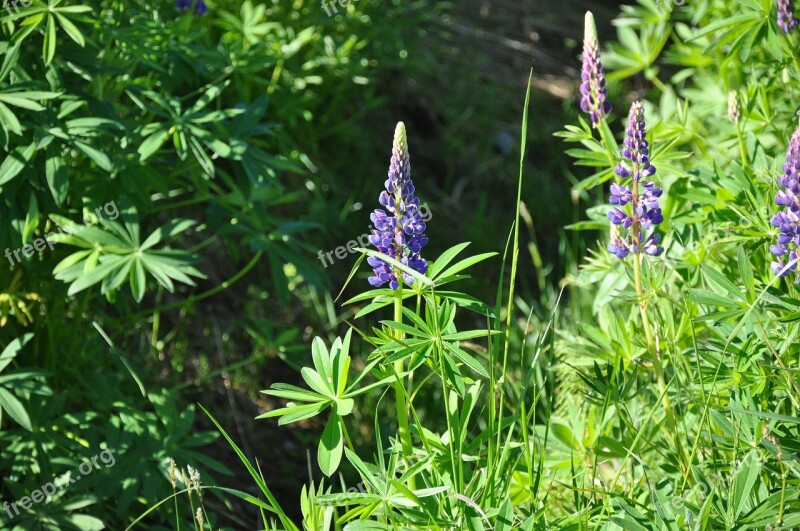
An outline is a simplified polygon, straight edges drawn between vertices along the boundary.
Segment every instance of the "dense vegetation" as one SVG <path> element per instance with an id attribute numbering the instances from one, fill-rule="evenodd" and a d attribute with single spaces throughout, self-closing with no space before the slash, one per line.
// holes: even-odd
<path id="1" fill-rule="evenodd" d="M 3 529 L 643 529 L 791 529 L 800 527 L 800 369 L 797 249 L 800 245 L 799 23 L 790 0 L 639 0 L 615 18 L 616 38 L 588 14 L 585 28 L 562 45 L 574 95 L 561 105 L 544 95 L 558 92 L 535 67 L 511 102 L 481 74 L 498 67 L 482 56 L 464 58 L 458 41 L 466 34 L 453 6 L 429 1 L 268 1 L 21 0 L 5 4 L 2 20 L 0 79 L 0 246 L 9 265 L 0 267 L 0 520 Z M 491 121 L 517 115 L 522 126 Z M 552 135 L 554 116 L 567 122 Z"/>

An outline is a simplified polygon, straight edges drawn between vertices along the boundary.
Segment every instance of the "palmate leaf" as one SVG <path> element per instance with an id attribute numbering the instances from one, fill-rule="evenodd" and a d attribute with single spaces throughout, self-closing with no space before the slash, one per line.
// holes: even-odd
<path id="1" fill-rule="evenodd" d="M 263 22 L 266 12 L 266 5 L 260 4 L 254 7 L 250 0 L 246 0 L 242 4 L 239 17 L 235 14 L 225 11 L 220 11 L 220 25 L 233 34 L 238 34 L 241 38 L 244 47 L 257 44 L 263 41 L 263 37 L 268 33 L 270 29 L 280 27 L 275 23 Z"/>
<path id="2" fill-rule="evenodd" d="M 279 426 L 311 418 L 330 408 L 331 412 L 318 447 L 317 457 L 320 468 L 326 475 L 331 476 L 339 467 L 343 453 L 344 432 L 340 419 L 352 412 L 355 403 L 352 397 L 366 390 L 353 390 L 362 377 L 347 389 L 347 378 L 350 365 L 349 346 L 353 330 L 349 330 L 343 338 L 336 338 L 329 350 L 321 338 L 315 337 L 312 343 L 312 360 L 313 368 L 306 366 L 301 369 L 301 375 L 311 390 L 287 384 L 276 383 L 262 393 L 279 398 L 291 400 L 283 407 L 261 414 L 257 419 L 279 417 Z M 362 372 L 362 376 L 371 370 L 374 364 L 370 364 Z M 392 378 L 380 381 L 378 385 L 387 385 Z"/>
<path id="3" fill-rule="evenodd" d="M 277 182 L 277 172 L 284 171 L 295 173 L 303 173 L 304 169 L 301 165 L 282 156 L 270 154 L 267 150 L 269 145 L 263 140 L 274 133 L 270 123 L 264 122 L 263 118 L 268 108 L 268 100 L 266 96 L 261 96 L 247 106 L 246 111 L 231 120 L 229 125 L 231 153 L 230 158 L 241 162 L 243 169 L 252 183 L 257 184 L 266 181 Z"/>
<path id="4" fill-rule="evenodd" d="M 336 338 L 329 350 L 321 338 L 315 338 L 312 343 L 312 361 L 314 368 L 304 366 L 301 370 L 301 375 L 311 391 L 293 385 L 278 383 L 272 385 L 270 389 L 261 392 L 268 395 L 291 400 L 286 407 L 267 412 L 257 418 L 266 418 L 288 415 L 320 406 L 319 413 L 330 406 L 335 408 L 335 415 L 346 416 L 352 411 L 353 405 L 351 390 L 347 389 L 347 378 L 350 365 L 349 348 L 352 331 L 348 331 L 344 338 Z M 306 402 L 307 404 L 298 405 L 293 401 Z"/>
<path id="5" fill-rule="evenodd" d="M 85 39 L 80 31 L 71 19 L 78 20 L 77 14 L 91 12 L 91 7 L 83 5 L 60 5 L 63 0 L 30 0 L 27 7 L 18 2 L 6 10 L 7 15 L 0 17 L 0 22 L 5 23 L 21 20 L 20 29 L 12 36 L 12 43 L 19 44 L 42 25 L 44 25 L 44 36 L 42 48 L 42 58 L 45 65 L 49 64 L 55 56 L 57 45 L 57 26 L 61 27 L 70 38 L 82 48 L 85 44 Z"/>
<path id="6" fill-rule="evenodd" d="M 604 56 L 604 62 L 608 69 L 607 80 L 620 80 L 630 77 L 646 70 L 655 62 L 665 45 L 670 35 L 670 26 L 665 23 L 661 22 L 654 24 L 642 25 L 638 35 L 631 27 L 618 27 L 619 44 L 615 43 L 608 44 L 610 49 Z"/>
<path id="7" fill-rule="evenodd" d="M 165 120 L 148 123 L 139 129 L 138 134 L 142 139 L 137 151 L 141 162 L 145 162 L 156 154 L 171 136 L 176 153 L 181 160 L 186 160 L 190 152 L 207 176 L 213 177 L 215 172 L 213 161 L 206 150 L 211 150 L 214 156 L 226 158 L 232 156 L 232 150 L 230 144 L 220 140 L 230 136 L 220 131 L 222 121 L 243 113 L 244 109 L 205 110 L 212 101 L 218 100 L 228 82 L 210 85 L 189 109 L 184 110 L 181 100 L 147 90 L 138 92 L 128 91 L 128 95 L 135 104 L 144 111 Z"/>
<path id="8" fill-rule="evenodd" d="M 146 239 L 144 244 L 140 243 L 138 222 L 128 220 L 124 225 L 115 221 L 101 220 L 102 228 L 95 226 L 69 226 L 67 234 L 57 234 L 50 240 L 84 248 L 62 260 L 53 271 L 56 278 L 71 284 L 68 293 L 72 295 L 100 283 L 102 293 L 111 299 L 127 280 L 135 300 L 139 303 L 145 295 L 148 274 L 171 293 L 175 291 L 174 281 L 194 286 L 193 278 L 204 278 L 203 274 L 194 267 L 195 257 L 184 251 L 168 249 L 154 249 L 153 246 L 164 238 L 176 235 L 196 225 L 192 220 L 175 220 L 157 229 Z M 57 216 L 52 216 L 53 221 L 64 225 L 67 220 Z"/>

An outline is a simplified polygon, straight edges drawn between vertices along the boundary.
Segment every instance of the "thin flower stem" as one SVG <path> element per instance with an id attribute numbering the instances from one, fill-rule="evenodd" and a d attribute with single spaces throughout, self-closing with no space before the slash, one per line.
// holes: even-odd
<path id="1" fill-rule="evenodd" d="M 180 522 L 178 506 L 178 500 L 176 488 L 173 484 L 173 492 L 174 496 L 173 496 L 175 512 L 176 526 L 176 531 L 180 531 L 181 527 Z"/>
<path id="2" fill-rule="evenodd" d="M 737 122 L 736 128 L 741 159 L 742 159 L 742 165 L 745 170 L 749 168 L 749 157 L 740 125 Z"/>
<path id="3" fill-rule="evenodd" d="M 669 89 L 658 77 L 654 75 L 650 81 L 662 92 L 667 92 Z"/>
<path id="4" fill-rule="evenodd" d="M 665 410 L 668 427 L 681 459 L 685 461 L 684 454 L 665 380 L 660 356 L 653 335 L 646 309 L 647 304 L 643 291 L 641 268 L 641 246 L 639 241 L 641 226 L 641 222 L 636 208 L 639 201 L 639 179 L 634 179 L 632 185 L 632 204 L 633 208 L 632 241 L 639 247 L 638 252 L 633 253 L 634 281 L 641 318 L 648 350 L 656 375 L 659 390 L 662 396 L 662 404 Z"/>
<path id="5" fill-rule="evenodd" d="M 635 285 L 642 322 L 649 353 L 656 375 L 659 391 L 662 395 L 662 404 L 666 414 L 667 423 L 673 440 L 683 461 L 685 461 L 685 455 L 681 443 L 671 402 L 667 388 L 660 356 L 655 343 L 654 338 L 647 314 L 646 307 L 646 301 L 644 297 L 641 277 L 640 252 L 633 255 L 634 271 L 634 277 Z"/>
<path id="6" fill-rule="evenodd" d="M 394 363 L 395 380 L 394 387 L 396 398 L 396 409 L 398 425 L 398 437 L 401 442 L 404 457 L 410 459 L 413 454 L 413 446 L 409 426 L 408 411 L 406 405 L 407 394 L 403 382 L 404 363 L 401 359 Z M 394 311 L 394 318 L 395 322 L 401 323 L 403 318 L 402 309 L 403 304 L 402 293 L 402 284 L 399 284 L 395 292 Z M 401 341 L 404 336 L 402 331 L 396 330 L 396 338 Z M 402 279 L 402 272 L 396 269 L 395 274 L 398 279 Z M 414 489 L 414 478 L 409 478 L 409 487 Z"/>
<path id="7" fill-rule="evenodd" d="M 785 505 L 787 476 L 787 471 L 784 465 L 782 460 L 777 460 L 781 470 L 781 492 L 779 509 L 779 513 L 777 522 L 780 526 L 783 522 L 785 509 Z"/>
<path id="8" fill-rule="evenodd" d="M 398 425 L 398 437 L 401 442 L 404 457 L 410 460 L 413 454 L 413 446 L 409 427 L 408 410 L 406 402 L 408 394 L 404 385 L 404 363 L 401 359 L 394 363 L 395 380 L 394 385 L 396 397 L 396 409 Z M 398 186 L 394 190 L 395 210 L 394 214 L 395 220 L 394 251 L 396 259 L 401 261 L 404 251 L 403 247 L 399 242 L 403 232 L 403 213 L 400 206 L 403 202 L 402 189 Z M 404 273 L 398 268 L 393 268 L 397 284 L 395 291 L 394 312 L 394 321 L 402 324 L 403 316 L 403 285 Z M 395 336 L 398 341 L 403 341 L 404 333 L 400 330 L 395 330 Z M 408 486 L 412 486 L 413 477 Z"/>

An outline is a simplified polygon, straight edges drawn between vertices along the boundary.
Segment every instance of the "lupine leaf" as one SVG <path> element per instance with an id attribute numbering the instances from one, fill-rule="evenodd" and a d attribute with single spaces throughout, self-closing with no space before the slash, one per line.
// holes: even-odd
<path id="1" fill-rule="evenodd" d="M 30 419 L 23 405 L 16 397 L 3 387 L 0 387 L 0 409 L 4 410 L 9 416 L 24 428 L 29 431 L 33 431 Z"/>
<path id="2" fill-rule="evenodd" d="M 329 418 L 320 440 L 318 448 L 318 463 L 322 472 L 329 477 L 335 473 L 340 464 L 343 452 L 343 436 L 338 415 L 332 414 Z"/>
<path id="3" fill-rule="evenodd" d="M 33 337 L 33 333 L 28 333 L 11 341 L 3 350 L 0 354 L 0 373 L 12 362 L 19 352 Z"/>

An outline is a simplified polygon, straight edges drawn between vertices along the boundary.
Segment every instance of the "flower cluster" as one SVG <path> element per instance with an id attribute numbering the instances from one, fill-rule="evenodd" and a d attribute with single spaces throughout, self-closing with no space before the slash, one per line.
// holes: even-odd
<path id="1" fill-rule="evenodd" d="M 783 188 L 775 198 L 775 203 L 784 208 L 771 219 L 771 224 L 779 229 L 777 243 L 770 246 L 770 252 L 778 258 L 770 264 L 775 274 L 782 277 L 797 271 L 798 251 L 800 244 L 800 195 L 800 127 L 798 127 L 791 139 L 783 169 L 785 173 L 778 178 L 778 182 Z"/>
<path id="2" fill-rule="evenodd" d="M 581 102 L 581 108 L 584 112 L 589 113 L 591 121 L 594 127 L 611 111 L 611 104 L 607 101 L 606 84 L 603 68 L 599 58 L 597 33 L 592 12 L 587 12 L 585 20 L 585 32 L 583 52 L 583 62 L 582 66 L 580 91 L 582 95 Z"/>
<path id="3" fill-rule="evenodd" d="M 194 10 L 195 14 L 200 16 L 205 15 L 208 11 L 208 7 L 204 0 L 196 0 L 196 3 L 194 3 Z M 192 8 L 193 0 L 176 0 L 176 8 L 180 11 L 187 11 Z"/>
<path id="4" fill-rule="evenodd" d="M 641 180 L 654 174 L 656 170 L 649 160 L 649 147 L 646 138 L 646 130 L 643 107 L 640 102 L 634 102 L 631 107 L 624 145 L 621 152 L 623 159 L 615 169 L 615 173 L 623 179 L 632 178 L 632 186 L 622 186 L 612 183 L 610 202 L 614 207 L 608 214 L 609 220 L 615 225 L 629 230 L 631 235 L 629 240 L 622 237 L 617 230 L 606 249 L 620 258 L 624 258 L 630 253 L 637 254 L 642 250 L 649 255 L 658 256 L 663 250 L 660 246 L 660 235 L 651 229 L 663 221 L 663 216 L 658 203 L 663 191 L 653 183 Z M 630 216 L 622 207 L 632 204 Z"/>
<path id="5" fill-rule="evenodd" d="M 423 275 L 428 269 L 428 263 L 420 257 L 420 250 L 427 244 L 428 240 L 424 233 L 426 225 L 419 210 L 419 199 L 414 195 L 415 189 L 410 176 L 410 161 L 405 126 L 401 121 L 396 127 L 388 178 L 385 182 L 385 191 L 381 192 L 379 202 L 387 210 L 377 209 L 370 216 L 375 229 L 369 239 L 370 243 L 380 252 L 398 261 Z M 378 287 L 388 282 L 391 289 L 398 289 L 400 276 L 408 286 L 413 284 L 413 276 L 403 272 L 377 257 L 369 257 L 368 262 L 375 274 L 367 279 L 373 286 Z"/>
<path id="6" fill-rule="evenodd" d="M 793 0 L 777 0 L 777 24 L 785 33 L 789 33 L 800 24 L 800 20 L 797 19 L 794 14 L 794 5 Z"/>

